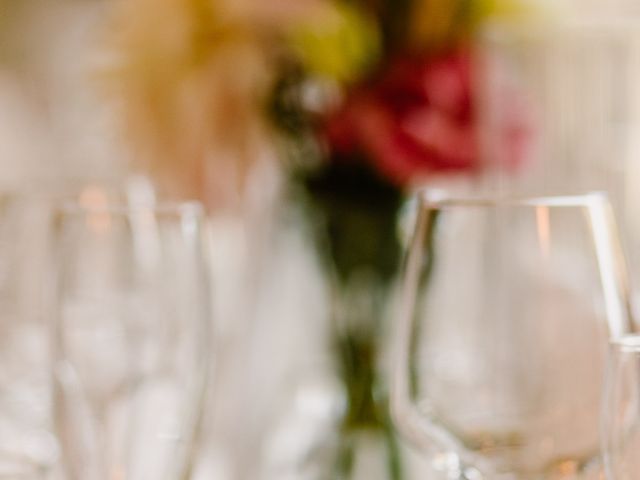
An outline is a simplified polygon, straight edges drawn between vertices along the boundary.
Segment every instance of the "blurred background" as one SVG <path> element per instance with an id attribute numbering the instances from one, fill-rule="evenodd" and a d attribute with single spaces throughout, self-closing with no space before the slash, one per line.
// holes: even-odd
<path id="1" fill-rule="evenodd" d="M 499 194 L 545 194 L 606 190 L 611 196 L 623 234 L 633 284 L 640 285 L 640 99 L 640 2 L 629 0 L 334 0 L 0 0 L 0 190 L 46 201 L 70 193 L 121 190 L 131 198 L 198 199 L 207 208 L 216 332 L 216 371 L 196 478 L 244 480 L 422 478 L 430 471 L 424 459 L 393 431 L 387 410 L 389 336 L 398 270 L 411 216 L 410 195 L 421 187 Z"/>

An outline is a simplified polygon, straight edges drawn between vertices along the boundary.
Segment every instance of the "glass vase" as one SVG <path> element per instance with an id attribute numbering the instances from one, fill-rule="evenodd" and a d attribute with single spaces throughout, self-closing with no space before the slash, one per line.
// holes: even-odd
<path id="1" fill-rule="evenodd" d="M 345 403 L 342 417 L 338 427 L 337 446 L 332 478 L 338 480 L 400 480 L 404 479 L 400 444 L 389 417 L 389 403 L 384 361 L 386 331 L 387 307 L 390 296 L 390 283 L 370 270 L 364 269 L 353 273 L 347 280 L 335 282 L 331 292 L 332 306 L 331 317 L 335 367 L 343 387 Z"/>
<path id="2" fill-rule="evenodd" d="M 388 311 L 400 258 L 400 244 L 397 233 L 397 221 L 403 195 L 397 189 L 370 172 L 348 165 L 334 165 L 319 176 L 308 179 L 304 186 L 303 202 L 312 240 L 318 252 L 328 305 L 327 319 L 331 361 L 342 392 L 343 406 L 336 428 L 334 458 L 328 471 L 323 478 L 372 480 L 377 479 L 401 480 L 405 479 L 398 437 L 391 424 L 388 405 L 386 354 L 390 315 Z"/>

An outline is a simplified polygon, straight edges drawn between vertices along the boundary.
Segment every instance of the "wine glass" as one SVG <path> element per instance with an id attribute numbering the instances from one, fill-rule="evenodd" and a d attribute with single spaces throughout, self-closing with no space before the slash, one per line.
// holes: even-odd
<path id="1" fill-rule="evenodd" d="M 113 202 L 98 195 L 61 207 L 55 217 L 55 256 L 57 268 L 57 307 L 52 331 L 55 414 L 66 477 L 72 480 L 124 479 L 129 480 L 174 480 L 188 478 L 198 438 L 208 373 L 210 343 L 209 290 L 203 255 L 202 209 L 196 204 L 154 205 L 130 205 Z"/>
<path id="2" fill-rule="evenodd" d="M 640 457 L 638 453 L 640 449 L 640 335 L 626 335 L 612 340 L 610 344 L 604 391 L 602 414 L 602 447 L 607 480 L 631 480 L 637 478 L 640 467 Z"/>
<path id="3" fill-rule="evenodd" d="M 455 479 L 504 478 L 514 479 L 585 478 L 598 474 L 597 456 L 599 450 L 598 413 L 606 347 L 609 336 L 617 336 L 631 330 L 623 262 L 608 202 L 603 194 L 523 199 L 452 199 L 425 191 L 419 196 L 417 217 L 406 262 L 401 317 L 397 326 L 397 343 L 392 402 L 393 416 L 401 431 L 429 454 L 433 468 Z"/>

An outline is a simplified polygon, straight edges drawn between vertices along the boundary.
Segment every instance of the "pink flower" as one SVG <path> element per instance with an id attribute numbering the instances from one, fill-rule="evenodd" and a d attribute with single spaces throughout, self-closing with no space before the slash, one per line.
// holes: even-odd
<path id="1" fill-rule="evenodd" d="M 467 51 L 458 52 L 435 58 L 405 58 L 396 60 L 377 78 L 352 90 L 341 108 L 329 117 L 327 124 L 327 138 L 332 152 L 342 156 L 357 152 L 363 153 L 380 173 L 395 183 L 402 185 L 412 180 L 437 174 L 458 172 L 475 173 L 482 169 L 476 135 L 476 117 L 472 100 L 471 75 L 471 60 Z M 521 144 L 527 135 L 524 122 L 517 122 L 507 129 L 507 141 Z M 514 146 L 510 151 L 521 152 L 521 148 Z M 517 158 L 509 163 L 518 164 Z"/>

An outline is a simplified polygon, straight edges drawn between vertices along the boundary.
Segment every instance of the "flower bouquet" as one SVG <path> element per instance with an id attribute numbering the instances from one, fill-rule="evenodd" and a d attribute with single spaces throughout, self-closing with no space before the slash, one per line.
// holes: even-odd
<path id="1" fill-rule="evenodd" d="M 110 76 L 112 89 L 120 96 L 126 134 L 133 142 L 138 159 L 174 190 L 194 192 L 214 205 L 222 203 L 217 198 L 230 184 L 241 190 L 252 184 L 244 179 L 257 159 L 283 157 L 294 198 L 304 206 L 325 265 L 332 299 L 331 316 L 336 365 L 345 390 L 346 406 L 340 428 L 341 440 L 331 478 L 356 478 L 358 439 L 363 434 L 378 439 L 386 453 L 382 476 L 396 480 L 405 478 L 399 446 L 389 418 L 382 355 L 386 330 L 385 311 L 400 255 L 396 218 L 406 194 L 419 185 L 444 176 L 480 174 L 486 166 L 479 155 L 473 85 L 472 39 L 476 27 L 486 18 L 498 15 L 520 15 L 523 7 L 514 0 L 287 0 L 132 0 L 121 5 L 113 37 L 118 61 Z M 510 155 L 508 168 L 517 165 L 527 132 L 524 123 L 516 116 L 501 127 Z"/>

